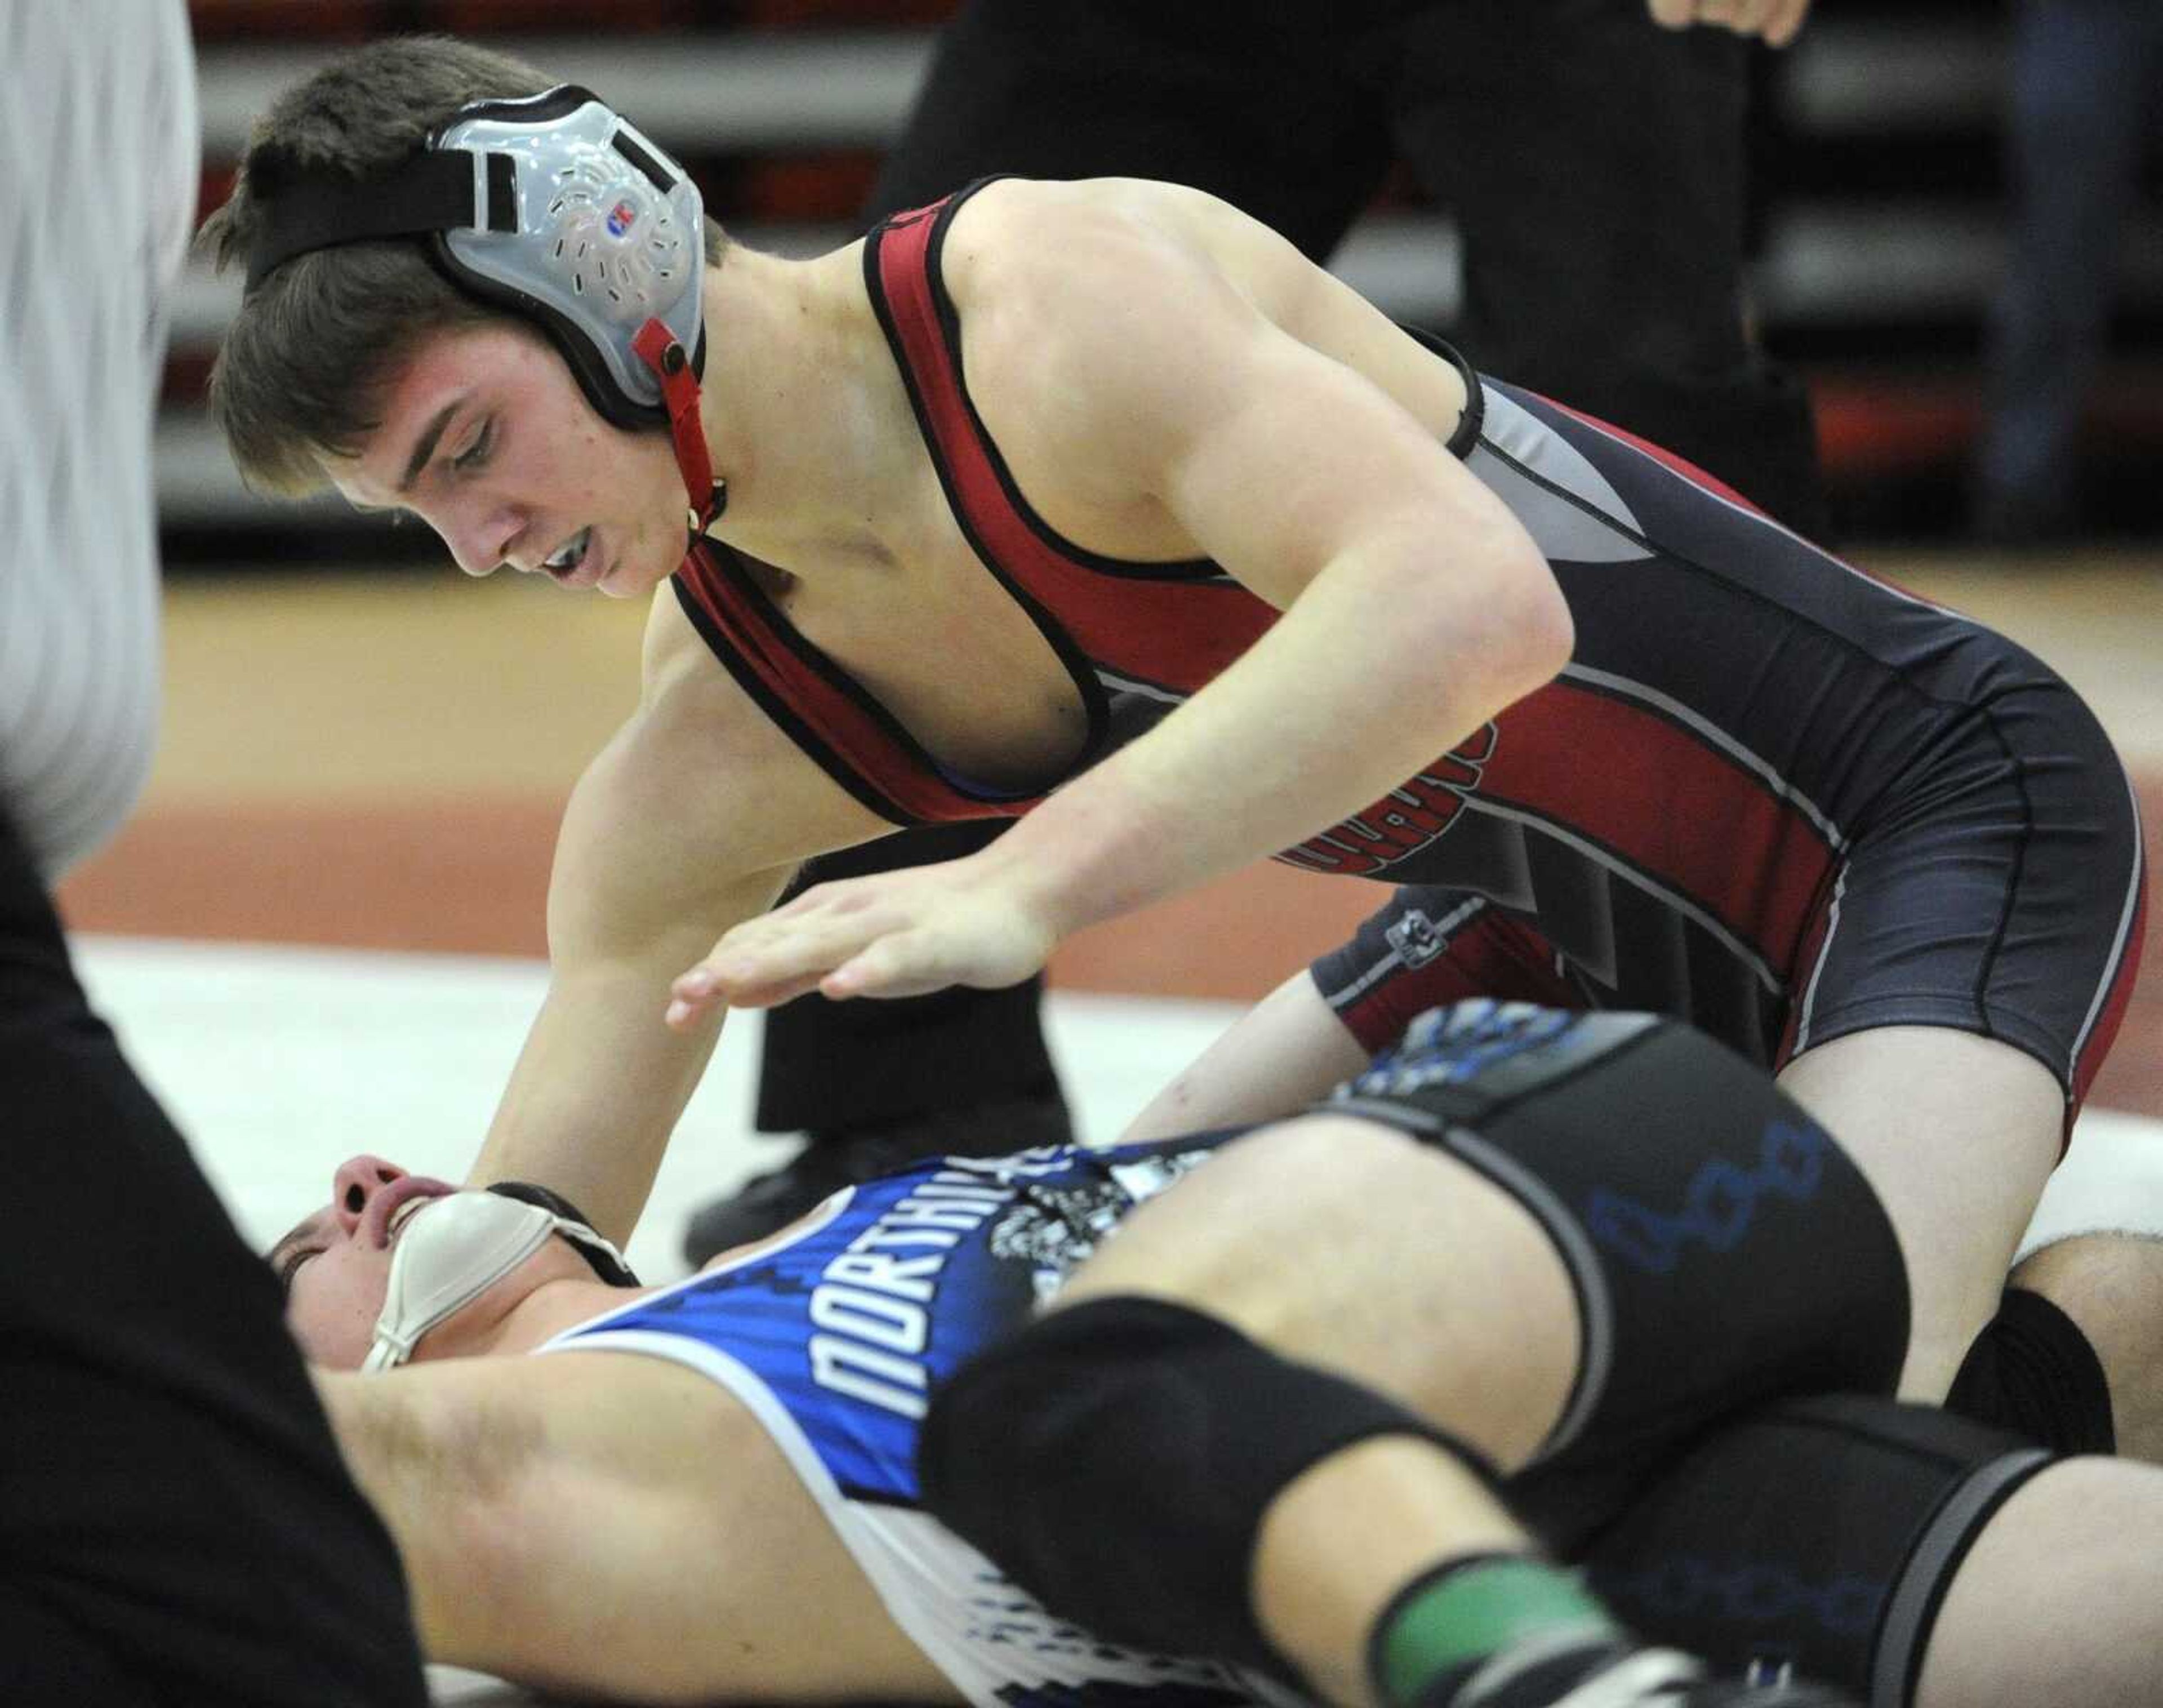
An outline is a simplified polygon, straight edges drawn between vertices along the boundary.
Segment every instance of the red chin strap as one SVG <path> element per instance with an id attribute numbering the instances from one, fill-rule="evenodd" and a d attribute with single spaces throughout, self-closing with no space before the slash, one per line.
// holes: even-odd
<path id="1" fill-rule="evenodd" d="M 674 451 L 689 500 L 688 533 L 694 541 L 724 511 L 727 500 L 725 480 L 715 480 L 700 418 L 699 381 L 683 345 L 659 318 L 648 318 L 633 338 L 633 350 L 656 375 L 668 417 Z"/>

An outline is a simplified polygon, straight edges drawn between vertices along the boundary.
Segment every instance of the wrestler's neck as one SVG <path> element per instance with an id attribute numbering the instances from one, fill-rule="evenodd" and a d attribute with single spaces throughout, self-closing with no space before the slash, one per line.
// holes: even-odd
<path id="1" fill-rule="evenodd" d="M 922 457 L 904 390 L 863 286 L 861 243 L 805 261 L 734 248 L 705 282 L 706 358 L 701 390 L 701 413 L 715 472 L 727 483 L 727 508 L 710 532 L 755 558 L 795 565 L 877 548 L 881 518 L 912 480 Z"/>
<path id="2" fill-rule="evenodd" d="M 412 1356 L 412 1363 L 491 1355 L 514 1355 L 531 1351 L 563 1331 L 619 1307 L 652 1290 L 615 1287 L 596 1278 L 590 1266 L 562 1239 L 552 1239 L 509 1274 L 500 1278 L 460 1310 L 421 1337 Z"/>

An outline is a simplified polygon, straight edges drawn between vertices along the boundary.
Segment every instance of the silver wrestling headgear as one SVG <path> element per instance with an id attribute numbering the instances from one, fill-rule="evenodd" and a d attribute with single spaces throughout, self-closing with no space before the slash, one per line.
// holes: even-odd
<path id="1" fill-rule="evenodd" d="M 426 1203 L 410 1218 L 393 1253 L 385 1298 L 363 1371 L 389 1370 L 407 1360 L 422 1335 L 469 1304 L 559 1234 L 570 1241 L 603 1280 L 617 1286 L 636 1286 L 636 1279 L 615 1246 L 589 1226 L 567 1202 L 542 1188 L 507 1181 L 479 1192 L 458 1192 Z"/>
<path id="2" fill-rule="evenodd" d="M 698 405 L 705 345 L 703 322 L 704 211 L 696 182 L 657 145 L 582 86 L 565 84 L 532 97 L 479 102 L 463 107 L 413 156 L 360 179 L 265 148 L 250 151 L 248 165 L 259 206 L 259 228 L 249 251 L 244 293 L 251 293 L 288 260 L 317 249 L 362 240 L 415 238 L 450 280 L 475 297 L 526 317 L 551 338 L 596 411 L 620 428 L 668 427 L 697 534 L 723 511 L 726 482 L 715 479 Z"/>

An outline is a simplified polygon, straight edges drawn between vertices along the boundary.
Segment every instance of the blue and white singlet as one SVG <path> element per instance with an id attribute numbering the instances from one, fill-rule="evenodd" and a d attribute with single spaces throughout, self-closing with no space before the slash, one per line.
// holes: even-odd
<path id="1" fill-rule="evenodd" d="M 1163 1708 L 1252 1703 L 1265 1691 L 1240 1671 L 1210 1660 L 1153 1654 L 1106 1643 L 1053 1616 L 920 1508 L 914 1454 L 930 1391 L 972 1354 L 1020 1323 L 1130 1210 L 1204 1160 L 1228 1134 L 1107 1149 L 1049 1146 L 1004 1157 L 932 1160 L 837 1194 L 794 1235 L 557 1336 L 541 1350 L 620 1349 L 668 1359 L 704 1374 L 740 1399 L 775 1439 L 900 1627 L 978 1708 Z"/>

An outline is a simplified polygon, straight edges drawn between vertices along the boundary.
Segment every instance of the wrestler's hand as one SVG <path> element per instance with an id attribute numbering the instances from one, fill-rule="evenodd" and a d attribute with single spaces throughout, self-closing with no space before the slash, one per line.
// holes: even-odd
<path id="1" fill-rule="evenodd" d="M 664 1019 L 671 1027 L 689 1028 L 715 1007 L 772 1007 L 814 989 L 832 998 L 910 997 L 957 985 L 991 988 L 1017 983 L 1040 970 L 1060 935 L 1017 878 L 973 857 L 814 886 L 782 908 L 738 925 L 721 937 L 704 960 L 675 979 Z"/>
<path id="2" fill-rule="evenodd" d="M 1647 0 L 1648 11 L 1653 21 L 1663 27 L 1678 30 L 1700 23 L 1722 27 L 1740 34 L 1761 36 L 1768 45 L 1778 49 L 1787 46 L 1798 34 L 1809 10 L 1810 0 Z"/>

